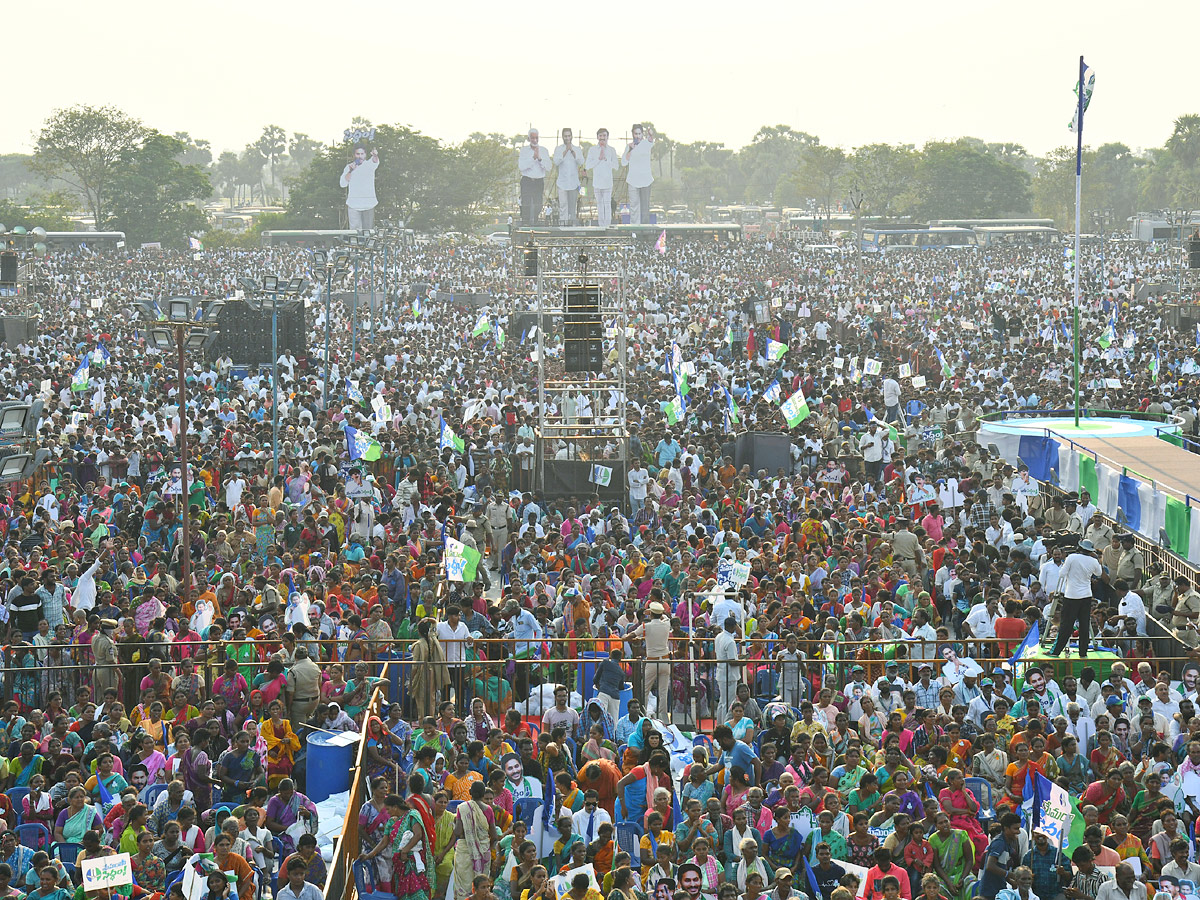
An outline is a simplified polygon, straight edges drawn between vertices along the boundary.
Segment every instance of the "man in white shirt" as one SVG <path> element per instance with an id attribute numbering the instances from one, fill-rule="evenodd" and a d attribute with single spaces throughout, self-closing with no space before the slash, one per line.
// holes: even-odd
<path id="1" fill-rule="evenodd" d="M 882 389 L 883 398 L 885 409 L 884 420 L 888 422 L 900 422 L 901 392 L 900 384 L 893 378 L 889 376 L 883 380 Z"/>
<path id="2" fill-rule="evenodd" d="M 528 144 L 522 147 L 519 154 L 518 166 L 521 177 L 520 190 L 521 224 L 528 226 L 535 226 L 542 204 L 544 189 L 544 180 L 551 167 L 551 157 L 539 144 L 539 134 L 537 129 L 531 129 L 528 133 Z"/>
<path id="3" fill-rule="evenodd" d="M 359 147 L 355 149 L 354 160 L 345 167 L 339 181 L 341 187 L 347 189 L 346 205 L 348 213 L 349 227 L 360 232 L 372 229 L 374 224 L 374 212 L 378 202 L 375 190 L 375 173 L 379 165 L 379 158 L 377 149 L 372 149 L 370 159 L 367 159 L 365 148 Z"/>
<path id="4" fill-rule="evenodd" d="M 651 155 L 654 138 L 652 132 L 645 131 L 639 122 L 632 126 L 633 141 L 628 145 L 621 159 L 621 165 L 627 168 L 626 182 L 628 187 L 628 200 L 630 211 L 630 224 L 648 224 L 650 208 L 650 187 L 653 182 L 651 167 Z"/>
<path id="5" fill-rule="evenodd" d="M 461 620 L 461 609 L 457 606 L 449 606 L 446 611 L 446 619 L 438 622 L 436 626 L 438 640 L 442 645 L 450 677 L 450 685 L 455 691 L 456 700 L 461 705 L 465 696 L 464 685 L 465 661 L 465 646 L 472 641 L 469 630 Z"/>
<path id="6" fill-rule="evenodd" d="M 1128 583 L 1123 579 L 1117 579 L 1114 584 L 1115 593 L 1119 598 L 1117 615 L 1134 621 L 1136 633 L 1141 636 L 1146 636 L 1146 611 L 1144 602 L 1139 594 L 1130 589 Z"/>
<path id="7" fill-rule="evenodd" d="M 999 617 L 997 609 L 998 605 L 997 598 L 993 595 L 984 603 L 977 603 L 972 606 L 965 619 L 965 623 L 970 627 L 972 637 L 979 639 L 992 639 L 996 637 L 995 622 Z"/>
<path id="8" fill-rule="evenodd" d="M 603 127 L 596 132 L 597 143 L 589 149 L 586 162 L 586 168 L 591 174 L 593 195 L 597 206 L 598 227 L 607 228 L 611 225 L 613 175 L 620 162 L 618 155 L 614 149 L 608 145 L 609 131 Z"/>
<path id="9" fill-rule="evenodd" d="M 1077 551 L 1070 554 L 1063 564 L 1055 590 L 1063 595 L 1063 599 L 1058 636 L 1049 656 L 1059 656 L 1066 647 L 1077 625 L 1079 630 L 1078 653 L 1081 659 L 1087 657 L 1090 633 L 1090 612 L 1093 599 L 1091 579 L 1103 577 L 1103 570 L 1095 555 L 1095 549 L 1090 541 L 1082 540 Z"/>
<path id="10" fill-rule="evenodd" d="M 635 514 L 644 506 L 647 495 L 649 480 L 649 475 L 639 459 L 632 460 L 632 466 L 628 474 L 628 481 L 631 512 Z"/>
<path id="11" fill-rule="evenodd" d="M 563 143 L 556 147 L 553 154 L 553 163 L 557 170 L 556 184 L 558 191 L 559 215 L 559 226 L 577 225 L 577 207 L 580 185 L 580 170 L 584 165 L 584 158 L 581 148 L 573 143 L 573 133 L 571 129 L 565 128 L 561 131 Z"/>
<path id="12" fill-rule="evenodd" d="M 877 483 L 883 468 L 883 448 L 884 434 L 880 432 L 877 420 L 871 420 L 868 424 L 868 432 L 859 438 L 858 447 L 862 453 L 865 466 L 865 474 L 872 484 Z"/>

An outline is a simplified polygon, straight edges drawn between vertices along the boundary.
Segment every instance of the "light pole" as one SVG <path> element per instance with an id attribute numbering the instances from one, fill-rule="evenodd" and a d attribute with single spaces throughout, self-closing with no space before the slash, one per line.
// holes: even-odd
<path id="1" fill-rule="evenodd" d="M 254 310 L 263 311 L 269 309 L 272 315 L 271 335 L 272 339 L 272 481 L 279 473 L 279 437 L 278 433 L 280 392 L 279 388 L 277 334 L 279 311 L 290 312 L 302 302 L 302 295 L 307 288 L 307 280 L 300 277 L 292 279 L 283 291 L 285 299 L 280 303 L 280 289 L 278 275 L 265 275 L 260 289 L 250 278 L 241 279 L 247 295 L 247 302 Z"/>
<path id="2" fill-rule="evenodd" d="M 182 512 L 181 519 L 182 541 L 183 546 L 180 555 L 181 584 L 185 599 L 190 586 L 190 492 L 186 374 L 186 350 L 202 351 L 208 348 L 216 336 L 219 314 L 225 304 L 223 300 L 206 301 L 196 297 L 172 297 L 165 300 L 165 311 L 152 300 L 139 301 L 143 317 L 150 325 L 146 337 L 151 345 L 162 351 L 176 350 L 179 399 L 181 483 Z"/>
<path id="3" fill-rule="evenodd" d="M 860 212 L 864 199 L 864 192 L 855 184 L 849 189 L 848 198 L 854 210 L 855 216 L 857 271 L 860 284 L 863 276 L 862 263 L 862 238 Z"/>
<path id="4" fill-rule="evenodd" d="M 334 276 L 343 277 L 347 272 L 349 265 L 349 254 L 344 251 L 339 251 L 331 258 L 326 250 L 313 250 L 313 264 L 314 278 L 322 268 L 325 272 L 324 315 L 325 319 L 324 336 L 324 365 L 322 399 L 322 409 L 328 409 L 329 384 L 330 379 L 331 285 Z"/>

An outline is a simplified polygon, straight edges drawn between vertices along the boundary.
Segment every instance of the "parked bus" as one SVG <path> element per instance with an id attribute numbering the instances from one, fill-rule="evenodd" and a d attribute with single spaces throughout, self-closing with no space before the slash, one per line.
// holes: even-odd
<path id="1" fill-rule="evenodd" d="M 981 227 L 1018 227 L 1023 226 L 1054 227 L 1055 223 L 1053 219 L 1047 218 L 996 218 L 992 219 L 972 219 L 936 220 L 930 223 L 933 226 L 954 227 L 975 229 Z"/>
<path id="2" fill-rule="evenodd" d="M 322 248 L 327 249 L 346 242 L 351 237 L 359 233 L 352 229 L 342 229 L 338 230 L 269 230 L 262 232 L 262 246 L 292 246 L 306 248 Z"/>
<path id="3" fill-rule="evenodd" d="M 864 228 L 861 241 L 862 249 L 872 251 L 883 251 L 893 247 L 913 247 L 921 249 L 943 249 L 974 248 L 978 246 L 977 234 L 970 229 L 959 227 L 926 227 L 915 226 L 896 228 Z"/>
<path id="4" fill-rule="evenodd" d="M 1058 243 L 1063 237 L 1055 227 L 1026 225 L 1028 226 L 979 226 L 974 229 L 979 245 L 983 247 L 1045 245 Z"/>
<path id="5" fill-rule="evenodd" d="M 82 249 L 93 251 L 113 252 L 126 246 L 126 237 L 124 232 L 115 231 L 111 232 L 79 231 L 77 232 L 47 232 L 42 240 L 50 250 L 78 251 Z"/>

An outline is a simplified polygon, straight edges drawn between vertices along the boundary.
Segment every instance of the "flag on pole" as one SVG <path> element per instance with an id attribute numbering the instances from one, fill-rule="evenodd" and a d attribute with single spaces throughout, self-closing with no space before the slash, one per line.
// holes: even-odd
<path id="1" fill-rule="evenodd" d="M 765 353 L 766 357 L 771 360 L 780 360 L 788 351 L 788 344 L 768 338 Z"/>
<path id="2" fill-rule="evenodd" d="M 204 249 L 201 241 L 194 237 L 189 237 L 189 249 L 197 251 L 201 251 Z"/>
<path id="3" fill-rule="evenodd" d="M 1076 818 L 1071 798 L 1066 790 L 1038 772 L 1033 786 L 1034 792 L 1034 802 L 1032 831 L 1047 836 L 1052 846 L 1066 851 L 1075 828 Z M 1082 816 L 1079 816 L 1080 824 L 1082 826 Z"/>
<path id="4" fill-rule="evenodd" d="M 661 401 L 660 408 L 664 413 L 669 425 L 673 425 L 682 420 L 684 416 L 684 410 L 682 397 L 678 395 L 670 401 Z"/>
<path id="5" fill-rule="evenodd" d="M 105 366 L 111 361 L 111 354 L 103 344 L 97 344 L 96 348 L 91 354 L 91 365 L 100 368 Z"/>
<path id="6" fill-rule="evenodd" d="M 503 347 L 506 339 L 506 335 L 504 329 L 497 323 L 496 331 L 497 348 Z"/>
<path id="7" fill-rule="evenodd" d="M 666 234 L 665 229 L 663 229 L 655 242 L 655 249 L 661 254 L 665 254 L 666 250 Z"/>
<path id="8" fill-rule="evenodd" d="M 954 369 L 949 364 L 941 350 L 937 348 L 936 354 L 943 376 L 948 378 L 954 375 Z"/>
<path id="9" fill-rule="evenodd" d="M 863 370 L 865 375 L 880 375 L 882 370 L 882 365 L 881 361 L 876 359 L 866 358 L 864 361 L 864 365 Z"/>
<path id="10" fill-rule="evenodd" d="M 479 336 L 488 332 L 491 327 L 487 314 L 481 314 L 475 325 L 471 335 L 473 337 Z"/>
<path id="11" fill-rule="evenodd" d="M 1160 368 L 1161 364 L 1160 353 L 1156 348 L 1154 359 L 1150 362 L 1148 369 L 1151 374 L 1153 383 L 1157 383 L 1159 379 Z"/>
<path id="12" fill-rule="evenodd" d="M 613 472 L 613 468 L 597 464 L 593 464 L 589 480 L 593 483 L 599 486 L 610 486 Z"/>
<path id="13" fill-rule="evenodd" d="M 801 389 L 794 394 L 781 404 L 780 411 L 787 421 L 788 427 L 794 427 L 804 421 L 810 414 L 810 409 Z"/>
<path id="14" fill-rule="evenodd" d="M 727 404 L 727 410 L 729 418 L 731 424 L 737 424 L 739 421 L 737 405 L 731 393 L 722 385 L 722 390 L 725 396 Z"/>
<path id="15" fill-rule="evenodd" d="M 1196 333 L 1196 343 L 1197 347 L 1200 347 L 1200 322 L 1197 322 L 1195 327 Z"/>
<path id="16" fill-rule="evenodd" d="M 724 341 L 727 345 L 732 346 L 733 340 L 733 333 L 731 325 L 727 325 L 725 332 Z M 1200 324 L 1198 324 L 1197 329 L 1198 333 L 1197 338 L 1198 346 L 1200 346 Z"/>
<path id="17" fill-rule="evenodd" d="M 450 448 L 461 455 L 465 450 L 465 442 L 453 432 L 445 422 L 444 419 L 441 419 L 439 448 Z"/>
<path id="18" fill-rule="evenodd" d="M 348 379 L 345 380 L 347 398 L 364 406 L 366 402 L 364 397 L 360 390 Z"/>
<path id="19" fill-rule="evenodd" d="M 778 404 L 781 400 L 781 388 L 777 380 L 773 380 L 763 392 L 763 399 Z"/>
<path id="20" fill-rule="evenodd" d="M 1083 95 L 1082 100 L 1082 111 L 1086 114 L 1094 90 L 1095 70 L 1085 64 L 1083 69 L 1082 84 Z M 1080 105 L 1077 98 L 1074 112 L 1068 128 L 1072 134 L 1082 129 L 1082 120 L 1080 116 Z M 1072 88 L 1078 99 L 1081 84 L 1077 81 Z"/>
<path id="21" fill-rule="evenodd" d="M 363 432 L 348 425 L 344 427 L 347 443 L 348 454 L 351 461 L 362 459 L 368 462 L 378 460 L 382 454 L 381 444 Z"/>
<path id="22" fill-rule="evenodd" d="M 478 565 L 481 559 L 481 553 L 465 544 L 446 535 L 445 542 L 444 565 L 447 579 L 451 581 L 466 582 L 473 582 L 476 578 Z"/>
<path id="23" fill-rule="evenodd" d="M 90 371 L 88 361 L 88 357 L 85 356 L 73 376 L 70 389 L 74 392 L 79 392 L 87 390 L 90 378 Z"/>
<path id="24" fill-rule="evenodd" d="M 113 805 L 114 798 L 110 790 L 105 784 L 101 776 L 98 771 L 96 775 L 98 797 L 103 807 L 107 809 Z"/>
<path id="25" fill-rule="evenodd" d="M 417 319 L 421 314 L 422 309 L 419 296 L 414 296 L 411 307 L 412 315 Z"/>

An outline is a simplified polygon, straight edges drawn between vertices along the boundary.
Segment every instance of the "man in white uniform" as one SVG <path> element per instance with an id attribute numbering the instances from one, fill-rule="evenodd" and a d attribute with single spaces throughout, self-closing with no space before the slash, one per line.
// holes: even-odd
<path id="1" fill-rule="evenodd" d="M 535 226 L 542 204 L 544 189 L 544 180 L 551 167 L 551 157 L 539 144 L 539 134 L 536 128 L 528 132 L 528 144 L 520 149 L 518 164 L 521 177 L 520 186 L 521 224 L 528 226 Z"/>
<path id="2" fill-rule="evenodd" d="M 650 187 L 653 182 L 651 167 L 651 157 L 653 141 L 653 133 L 645 133 L 641 124 L 634 124 L 632 128 L 633 140 L 627 147 L 621 159 L 621 165 L 627 168 L 626 182 L 628 187 L 628 201 L 630 209 L 630 224 L 648 224 L 650 207 Z"/>
<path id="3" fill-rule="evenodd" d="M 580 170 L 584 164 L 584 158 L 581 148 L 573 144 L 573 131 L 564 127 L 562 131 L 562 143 L 553 152 L 553 163 L 557 170 L 556 184 L 558 189 L 559 217 L 559 226 L 577 225 L 577 207 L 580 185 Z"/>
<path id="4" fill-rule="evenodd" d="M 611 205 L 614 173 L 619 164 L 618 153 L 608 143 L 609 132 L 604 127 L 597 131 L 597 143 L 589 149 L 586 162 L 586 169 L 591 172 L 593 196 L 597 205 L 598 227 L 607 228 L 611 223 Z"/>
<path id="5" fill-rule="evenodd" d="M 367 159 L 365 147 L 357 147 L 354 160 L 346 166 L 339 181 L 341 187 L 347 189 L 346 203 L 350 228 L 361 232 L 373 229 L 375 208 L 378 203 L 375 190 L 375 173 L 380 163 L 377 149 L 372 149 L 370 159 Z"/>
<path id="6" fill-rule="evenodd" d="M 1064 650 L 1077 626 L 1079 631 L 1078 654 L 1081 658 L 1086 658 L 1089 644 L 1091 608 L 1093 597 L 1092 579 L 1103 577 L 1103 569 L 1095 557 L 1095 551 L 1091 542 L 1083 539 L 1078 546 L 1078 551 L 1070 554 L 1062 565 L 1055 590 L 1063 595 L 1063 599 L 1058 636 L 1053 648 L 1048 655 L 1057 656 Z"/>
<path id="7" fill-rule="evenodd" d="M 724 620 L 722 631 L 714 641 L 715 654 L 718 667 L 716 674 L 720 695 L 715 721 L 724 723 L 728 717 L 729 706 L 736 698 L 737 687 L 742 681 L 742 664 L 734 633 L 738 630 L 737 620 L 730 616 Z"/>

